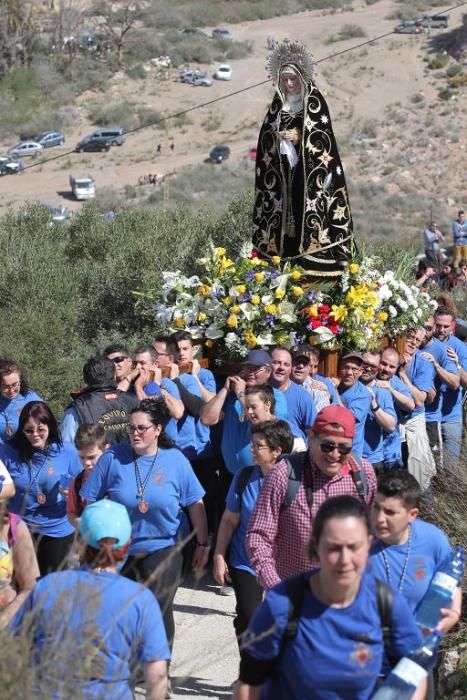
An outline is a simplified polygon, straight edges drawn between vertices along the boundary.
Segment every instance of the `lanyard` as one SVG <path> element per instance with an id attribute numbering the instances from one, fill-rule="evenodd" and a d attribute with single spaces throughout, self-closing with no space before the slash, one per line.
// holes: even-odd
<path id="1" fill-rule="evenodd" d="M 158 447 L 144 480 L 142 479 L 137 460 L 136 453 L 134 453 L 134 458 L 135 476 L 137 487 L 137 496 L 140 500 L 138 507 L 139 511 L 144 514 L 149 510 L 149 504 L 144 497 L 144 493 L 148 484 L 153 471 L 158 454 L 159 449 Z"/>
<path id="2" fill-rule="evenodd" d="M 28 460 L 30 479 L 31 482 L 35 488 L 36 492 L 36 499 L 39 504 L 42 505 L 46 502 L 46 496 L 43 492 L 38 483 L 39 477 L 47 461 L 49 456 L 48 452 L 44 453 L 44 458 L 36 473 L 34 473 L 33 468 L 32 460 Z"/>

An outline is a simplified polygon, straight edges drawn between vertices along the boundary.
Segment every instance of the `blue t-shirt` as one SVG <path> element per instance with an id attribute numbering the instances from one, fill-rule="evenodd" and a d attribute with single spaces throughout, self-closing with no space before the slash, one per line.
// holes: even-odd
<path id="1" fill-rule="evenodd" d="M 369 392 L 365 386 L 358 380 L 351 388 L 340 390 L 340 398 L 343 405 L 351 411 L 355 418 L 356 422 L 356 430 L 353 442 L 352 452 L 362 457 L 364 446 L 364 435 L 366 419 L 371 413 L 371 397 Z"/>
<path id="2" fill-rule="evenodd" d="M 222 454 L 226 467 L 233 475 L 242 467 L 250 465 L 252 461 L 252 456 L 250 446 L 250 433 L 251 423 L 247 419 L 243 405 L 233 394 L 229 394 L 224 406 L 224 412 L 222 438 L 221 445 Z M 278 418 L 287 420 L 287 403 L 284 393 L 276 389 L 273 389 L 274 397 L 276 402 L 275 415 Z"/>
<path id="3" fill-rule="evenodd" d="M 384 461 L 384 450 L 383 446 L 384 432 L 383 428 L 377 422 L 375 413 L 370 410 L 365 423 L 363 457 L 367 459 L 373 464 Z M 397 423 L 397 416 L 392 396 L 388 389 L 380 388 L 376 386 L 372 386 L 371 388 L 375 395 L 376 400 L 381 409 L 391 416 L 396 419 L 396 426 L 393 432 L 397 434 L 400 438 Z"/>
<path id="4" fill-rule="evenodd" d="M 287 419 L 289 423 L 294 437 L 302 438 L 306 444 L 308 444 L 307 431 L 313 424 L 316 417 L 317 411 L 313 399 L 308 391 L 295 383 L 291 382 L 287 389 L 281 392 L 285 397 L 287 405 Z"/>
<path id="5" fill-rule="evenodd" d="M 383 448 L 384 460 L 390 462 L 400 462 L 402 457 L 401 450 L 401 439 L 398 425 L 395 430 L 390 433 L 384 432 L 383 443 Z M 401 379 L 395 374 L 390 380 L 391 386 L 397 391 L 410 398 L 412 398 L 411 392 Z M 401 415 L 406 415 L 400 408 L 395 400 L 394 403 L 399 423 Z"/>
<path id="6" fill-rule="evenodd" d="M 287 643 L 281 654 L 282 639 L 289 612 L 289 599 L 286 592 L 286 583 L 282 582 L 267 592 L 264 601 L 257 609 L 249 625 L 247 636 L 252 641 L 245 650 L 252 657 L 265 660 L 280 656 L 277 672 L 264 684 L 261 694 L 261 700 L 367 700 L 372 697 L 382 662 L 384 648 L 380 617 L 377 606 L 376 579 L 366 571 L 362 577 L 360 589 L 354 601 L 346 608 L 335 608 L 327 606 L 314 597 L 306 583 L 311 573 L 303 574 L 306 587 L 295 638 Z M 401 595 L 395 592 L 392 611 L 392 642 L 389 655 L 400 658 L 420 645 L 422 638 L 407 603 Z"/>
<path id="7" fill-rule="evenodd" d="M 412 535 L 407 570 L 401 591 L 412 611 L 416 611 L 417 607 L 427 591 L 434 574 L 440 565 L 451 554 L 451 548 L 445 534 L 438 528 L 432 524 L 416 518 L 412 523 Z M 399 590 L 400 582 L 407 554 L 408 541 L 400 545 L 386 545 L 375 538 L 370 554 L 369 567 L 375 577 L 389 584 L 395 589 Z M 390 574 L 388 578 L 383 552 L 385 552 Z"/>
<path id="8" fill-rule="evenodd" d="M 432 338 L 432 340 L 423 348 L 422 352 L 430 353 L 441 367 L 448 372 L 458 375 L 459 373 L 454 362 L 450 360 L 447 354 L 447 346 L 436 338 Z M 445 386 L 435 370 L 434 377 L 434 387 L 436 391 L 436 395 L 433 401 L 425 404 L 425 418 L 426 422 L 439 422 L 441 418 L 442 387 Z"/>
<path id="9" fill-rule="evenodd" d="M 339 404 L 339 400 L 337 391 L 335 386 L 331 380 L 327 377 L 321 376 L 323 375 L 316 374 L 314 377 L 315 380 L 322 382 L 326 385 L 329 390 L 331 403 L 334 404 Z"/>
<path id="10" fill-rule="evenodd" d="M 10 400 L 0 396 L 0 444 L 5 444 L 8 439 L 12 437 L 18 428 L 19 416 L 24 406 L 31 401 L 42 401 L 41 397 L 33 391 L 29 391 L 24 395 L 18 393 L 14 399 Z"/>
<path id="11" fill-rule="evenodd" d="M 236 491 L 238 479 L 242 471 L 240 469 L 234 476 L 226 500 L 226 509 L 233 513 L 240 513 L 240 522 L 231 539 L 229 551 L 229 565 L 235 568 L 244 570 L 255 576 L 255 572 L 251 564 L 246 549 L 245 542 L 250 516 L 254 508 L 264 480 L 260 467 L 256 465 L 253 467 L 251 475 L 241 496 Z"/>
<path id="12" fill-rule="evenodd" d="M 172 417 L 168 422 L 165 428 L 165 432 L 170 439 L 178 446 L 178 421 Z M 165 390 L 172 396 L 180 400 L 181 399 L 180 394 L 178 388 L 174 382 L 168 378 L 164 378 L 161 382 L 161 388 Z"/>
<path id="13" fill-rule="evenodd" d="M 456 391 L 444 385 L 442 385 L 441 390 L 442 394 L 441 407 L 441 422 L 449 422 L 453 421 L 460 422 L 462 419 L 462 399 L 463 391 L 461 385 Z M 458 355 L 458 360 L 461 365 L 462 369 L 467 371 L 467 345 L 463 342 L 454 336 L 450 336 L 443 344 L 447 347 L 452 347 Z"/>
<path id="14" fill-rule="evenodd" d="M 419 351 L 416 351 L 406 369 L 407 376 L 411 383 L 419 390 L 428 393 L 434 385 L 434 377 L 435 371 L 432 363 L 422 357 Z M 419 407 L 415 407 L 413 411 L 409 413 L 405 413 L 400 416 L 400 422 L 404 424 L 408 420 L 425 412 L 424 404 Z"/>
<path id="15" fill-rule="evenodd" d="M 211 428 L 203 424 L 199 418 L 196 421 L 195 425 L 197 444 L 197 458 L 202 459 L 210 457 L 212 455 L 211 432 Z M 198 378 L 203 387 L 212 393 L 216 393 L 216 382 L 213 374 L 209 369 L 202 368 L 199 373 Z"/>
<path id="16" fill-rule="evenodd" d="M 197 450 L 196 421 L 194 416 L 188 414 L 186 408 L 183 417 L 177 421 L 177 428 L 178 436 L 176 444 L 182 451 L 185 456 L 190 460 L 196 458 Z M 182 373 L 179 377 L 180 382 L 189 393 L 200 398 L 201 398 L 201 391 L 197 382 L 189 373 Z"/>
<path id="17" fill-rule="evenodd" d="M 9 625 L 9 631 L 16 635 L 28 634 L 34 646 L 34 665 L 39 667 L 37 692 L 42 690 L 48 698 L 66 698 L 75 697 L 93 699 L 131 700 L 134 696 L 129 684 L 132 668 L 136 664 L 143 665 L 154 661 L 169 660 L 170 654 L 160 608 L 153 594 L 143 586 L 117 574 L 103 571 L 99 573 L 84 568 L 54 573 L 40 579 Z M 51 648 L 57 650 L 57 659 L 51 658 Z"/>
<path id="18" fill-rule="evenodd" d="M 65 442 L 61 448 L 54 444 L 50 446 L 48 453 L 40 452 L 34 452 L 30 461 L 21 461 L 17 450 L 7 444 L 0 448 L 0 458 L 7 468 L 14 482 L 16 493 L 9 502 L 8 509 L 23 518 L 31 532 L 54 537 L 63 537 L 71 534 L 74 530 L 66 515 L 66 499 L 60 492 L 60 476 L 65 473 L 75 477 L 83 470 L 76 451 L 73 445 Z M 46 498 L 45 503 L 40 504 L 37 499 L 40 493 Z"/>
<path id="19" fill-rule="evenodd" d="M 177 448 L 164 449 L 160 448 L 154 462 L 154 456 L 137 457 L 138 468 L 143 485 L 150 470 L 151 475 L 144 491 L 144 499 L 148 505 L 148 512 L 142 513 L 138 508 L 141 499 L 137 495 L 137 479 L 134 458 L 135 454 L 128 443 L 121 443 L 111 447 L 102 455 L 86 480 L 80 492 L 81 497 L 89 501 L 97 501 L 107 496 L 112 500 L 122 504 L 127 508 L 132 525 L 132 539 L 129 551 L 131 555 L 139 553 L 149 553 L 174 545 L 180 522 L 180 510 L 193 504 L 203 498 L 204 492 L 189 462 Z"/>

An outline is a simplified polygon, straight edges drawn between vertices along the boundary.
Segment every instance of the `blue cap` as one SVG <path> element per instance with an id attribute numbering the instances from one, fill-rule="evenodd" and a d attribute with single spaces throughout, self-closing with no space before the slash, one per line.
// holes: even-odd
<path id="1" fill-rule="evenodd" d="M 264 366 L 272 366 L 272 359 L 268 352 L 262 349 L 255 349 L 250 351 L 245 359 L 242 363 L 244 365 L 254 365 L 259 367 Z"/>
<path id="2" fill-rule="evenodd" d="M 81 536 L 86 544 L 98 550 L 101 546 L 100 543 L 103 538 L 113 538 L 118 541 L 112 545 L 112 549 L 118 549 L 124 546 L 130 540 L 132 527 L 126 508 L 122 505 L 108 499 L 104 499 L 86 506 L 81 516 L 79 527 Z"/>

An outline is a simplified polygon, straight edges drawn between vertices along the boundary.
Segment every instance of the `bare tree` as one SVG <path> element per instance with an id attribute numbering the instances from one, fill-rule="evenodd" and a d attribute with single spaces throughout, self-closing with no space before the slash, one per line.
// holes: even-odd
<path id="1" fill-rule="evenodd" d="M 9 70 L 13 67 L 30 63 L 32 59 L 32 49 L 35 32 L 35 8 L 29 0 L 3 0 L 0 4 L 0 78 L 4 77 Z"/>
<path id="2" fill-rule="evenodd" d="M 117 2 L 110 0 L 102 0 L 94 5 L 92 12 L 97 30 L 106 35 L 116 52 L 118 66 L 121 67 L 123 60 L 123 51 L 129 32 L 134 29 L 137 23 L 143 15 L 143 10 L 145 3 L 141 0 L 124 0 L 121 2 Z"/>

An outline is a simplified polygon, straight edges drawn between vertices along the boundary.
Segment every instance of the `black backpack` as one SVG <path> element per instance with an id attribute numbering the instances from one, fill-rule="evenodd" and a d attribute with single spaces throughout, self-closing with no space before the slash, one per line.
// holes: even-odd
<path id="1" fill-rule="evenodd" d="M 286 459 L 287 465 L 288 483 L 287 490 L 281 505 L 281 510 L 288 508 L 294 500 L 302 483 L 304 482 L 304 470 L 307 463 L 309 464 L 309 452 L 305 452 L 281 455 L 279 461 Z M 365 501 L 368 491 L 366 475 L 363 469 L 363 465 L 361 459 L 358 455 L 352 453 L 349 457 L 349 463 L 351 471 L 351 475 L 360 498 Z M 254 466 L 249 466 L 242 469 L 239 475 L 236 486 L 236 494 L 241 498 L 253 471 Z M 313 489 L 311 484 L 305 485 L 307 502 L 310 508 L 313 502 Z"/>

